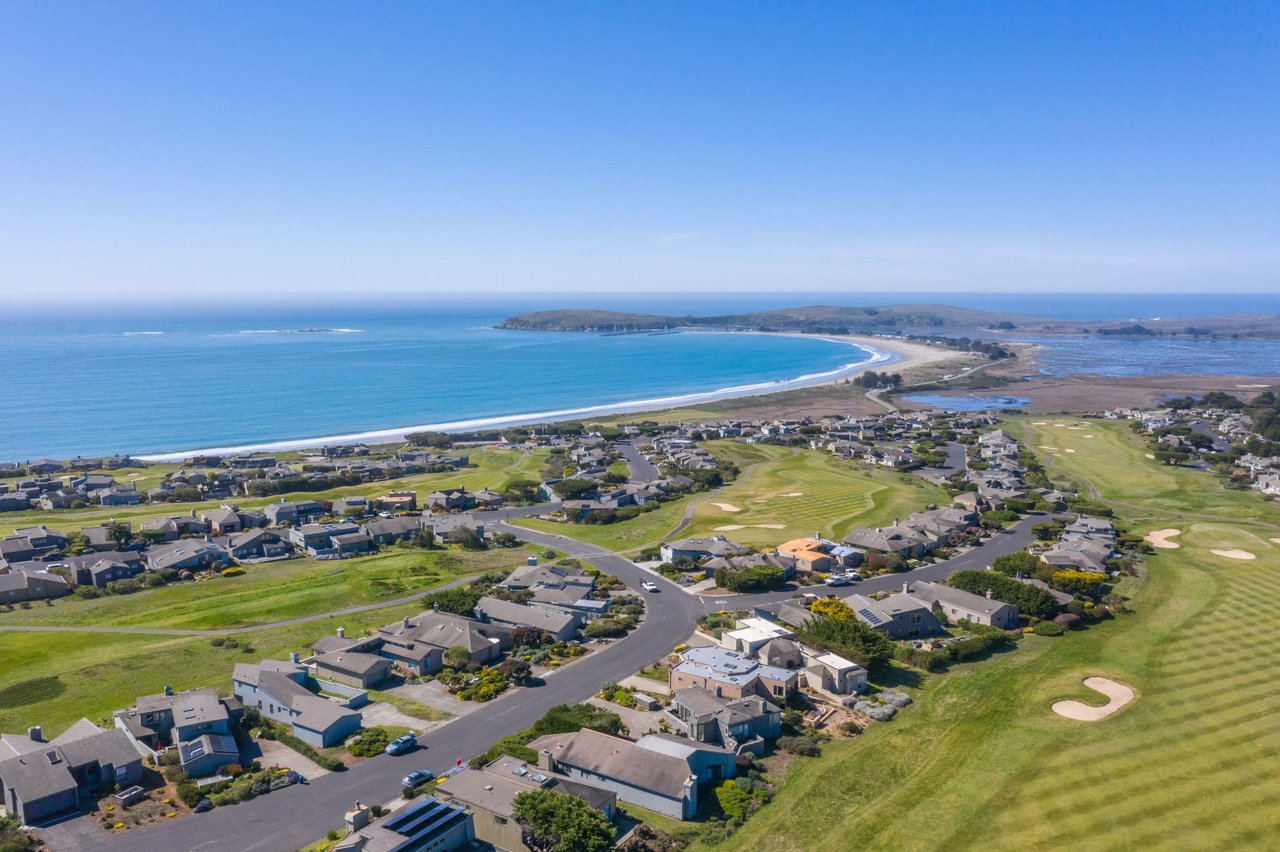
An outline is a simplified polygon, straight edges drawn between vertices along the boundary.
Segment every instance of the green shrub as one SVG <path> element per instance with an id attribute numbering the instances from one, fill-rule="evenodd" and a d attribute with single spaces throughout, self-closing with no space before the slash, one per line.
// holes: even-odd
<path id="1" fill-rule="evenodd" d="M 244 568 L 238 566 L 234 566 L 221 570 L 221 576 L 226 577 L 232 577 L 244 575 L 246 573 Z"/>
<path id="2" fill-rule="evenodd" d="M 1036 635 L 1055 637 L 1064 635 L 1066 630 L 1063 626 L 1051 621 L 1042 621 L 1034 626 L 1033 631 Z"/>

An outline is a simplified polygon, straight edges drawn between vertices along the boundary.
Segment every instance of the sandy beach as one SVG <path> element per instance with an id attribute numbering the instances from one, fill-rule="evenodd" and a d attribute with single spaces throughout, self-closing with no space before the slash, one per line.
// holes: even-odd
<path id="1" fill-rule="evenodd" d="M 388 443 L 400 441 L 409 433 L 423 431 L 464 432 L 673 408 L 728 399 L 758 396 L 837 382 L 870 369 L 900 371 L 959 357 L 955 351 L 897 339 L 855 335 L 812 335 L 766 332 L 696 332 L 681 333 L 777 335 L 842 343 L 859 350 L 860 360 L 832 370 L 798 376 L 794 378 L 721 389 L 578 408 L 511 414 L 463 420 L 412 425 L 354 433 L 230 446 L 193 448 L 137 456 L 151 462 L 174 462 L 197 453 L 223 455 L 257 452 L 278 452 L 310 449 L 329 444 L 356 443 Z M 869 353 L 869 358 L 861 358 L 861 353 Z"/>

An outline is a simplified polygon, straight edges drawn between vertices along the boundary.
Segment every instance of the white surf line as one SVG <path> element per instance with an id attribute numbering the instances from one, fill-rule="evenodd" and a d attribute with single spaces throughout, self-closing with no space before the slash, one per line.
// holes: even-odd
<path id="1" fill-rule="evenodd" d="M 862 370 L 895 362 L 902 359 L 897 353 L 879 351 L 868 345 L 824 337 L 802 336 L 806 339 L 819 339 L 855 348 L 870 354 L 870 358 L 823 372 L 806 374 L 790 379 L 783 379 L 706 391 L 576 408 L 515 414 L 317 437 L 272 441 L 243 445 L 203 448 L 136 455 L 143 460 L 157 462 L 179 461 L 194 454 L 225 455 L 258 452 L 272 452 L 316 448 L 322 445 L 360 442 L 383 443 L 401 440 L 409 433 L 421 431 L 462 432 L 549 422 L 594 415 L 603 415 L 672 407 L 799 388 L 840 378 Z"/>

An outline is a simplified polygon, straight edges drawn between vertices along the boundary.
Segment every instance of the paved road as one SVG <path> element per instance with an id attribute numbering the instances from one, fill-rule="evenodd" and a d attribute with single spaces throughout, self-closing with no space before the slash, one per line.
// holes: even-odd
<path id="1" fill-rule="evenodd" d="M 605 682 L 629 674 L 664 656 L 693 632 L 700 614 L 726 606 L 735 609 L 774 605 L 796 594 L 795 590 L 721 598 L 692 596 L 664 578 L 645 571 L 603 548 L 557 535 L 510 527 L 525 540 L 583 559 L 637 589 L 642 578 L 655 582 L 661 591 L 646 594 L 648 613 L 634 633 L 547 676 L 543 685 L 513 691 L 482 708 L 425 734 L 416 753 L 398 757 L 379 756 L 361 763 L 346 772 L 329 774 L 303 787 L 291 787 L 245 803 L 108 837 L 84 816 L 44 830 L 44 837 L 52 848 L 107 852 L 134 852 L 139 849 L 264 852 L 285 852 L 307 845 L 341 824 L 342 814 L 356 802 L 382 803 L 399 794 L 399 779 L 411 769 L 424 768 L 440 773 L 461 760 L 481 754 L 495 739 L 528 726 L 553 705 L 586 700 Z M 842 595 L 892 590 L 905 580 L 938 580 L 957 570 L 986 567 L 994 557 L 1026 547 L 1032 539 L 1031 528 L 1045 517 L 1032 515 L 980 546 L 947 562 L 929 565 L 909 573 L 874 578 L 832 591 Z M 491 518 L 487 521 L 501 528 L 501 522 Z"/>
<path id="2" fill-rule="evenodd" d="M 614 445 L 623 457 L 628 467 L 631 481 L 643 483 L 656 481 L 662 478 L 658 468 L 647 458 L 639 450 L 632 441 L 619 441 Z"/>

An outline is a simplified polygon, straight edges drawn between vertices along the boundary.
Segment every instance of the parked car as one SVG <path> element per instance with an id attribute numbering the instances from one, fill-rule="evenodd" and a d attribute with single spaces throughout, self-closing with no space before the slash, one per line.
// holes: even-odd
<path id="1" fill-rule="evenodd" d="M 406 788 L 415 788 L 435 779 L 434 773 L 428 770 L 419 769 L 411 772 L 402 779 L 402 785 Z"/>
<path id="2" fill-rule="evenodd" d="M 834 587 L 843 586 L 851 585 L 851 580 L 842 575 L 831 575 L 826 578 L 824 582 L 826 585 Z"/>
<path id="3" fill-rule="evenodd" d="M 651 581 L 647 580 L 643 580 L 641 584 L 642 589 L 648 592 L 657 592 L 659 589 L 657 585 Z"/>
<path id="4" fill-rule="evenodd" d="M 850 570 L 846 571 L 844 576 L 848 579 L 852 581 L 859 581 L 863 579 L 861 575 L 857 571 Z"/>
<path id="5" fill-rule="evenodd" d="M 399 737 L 388 744 L 385 749 L 385 753 L 391 755 L 397 755 L 405 753 L 412 750 L 417 744 L 416 734 L 409 732 Z"/>

